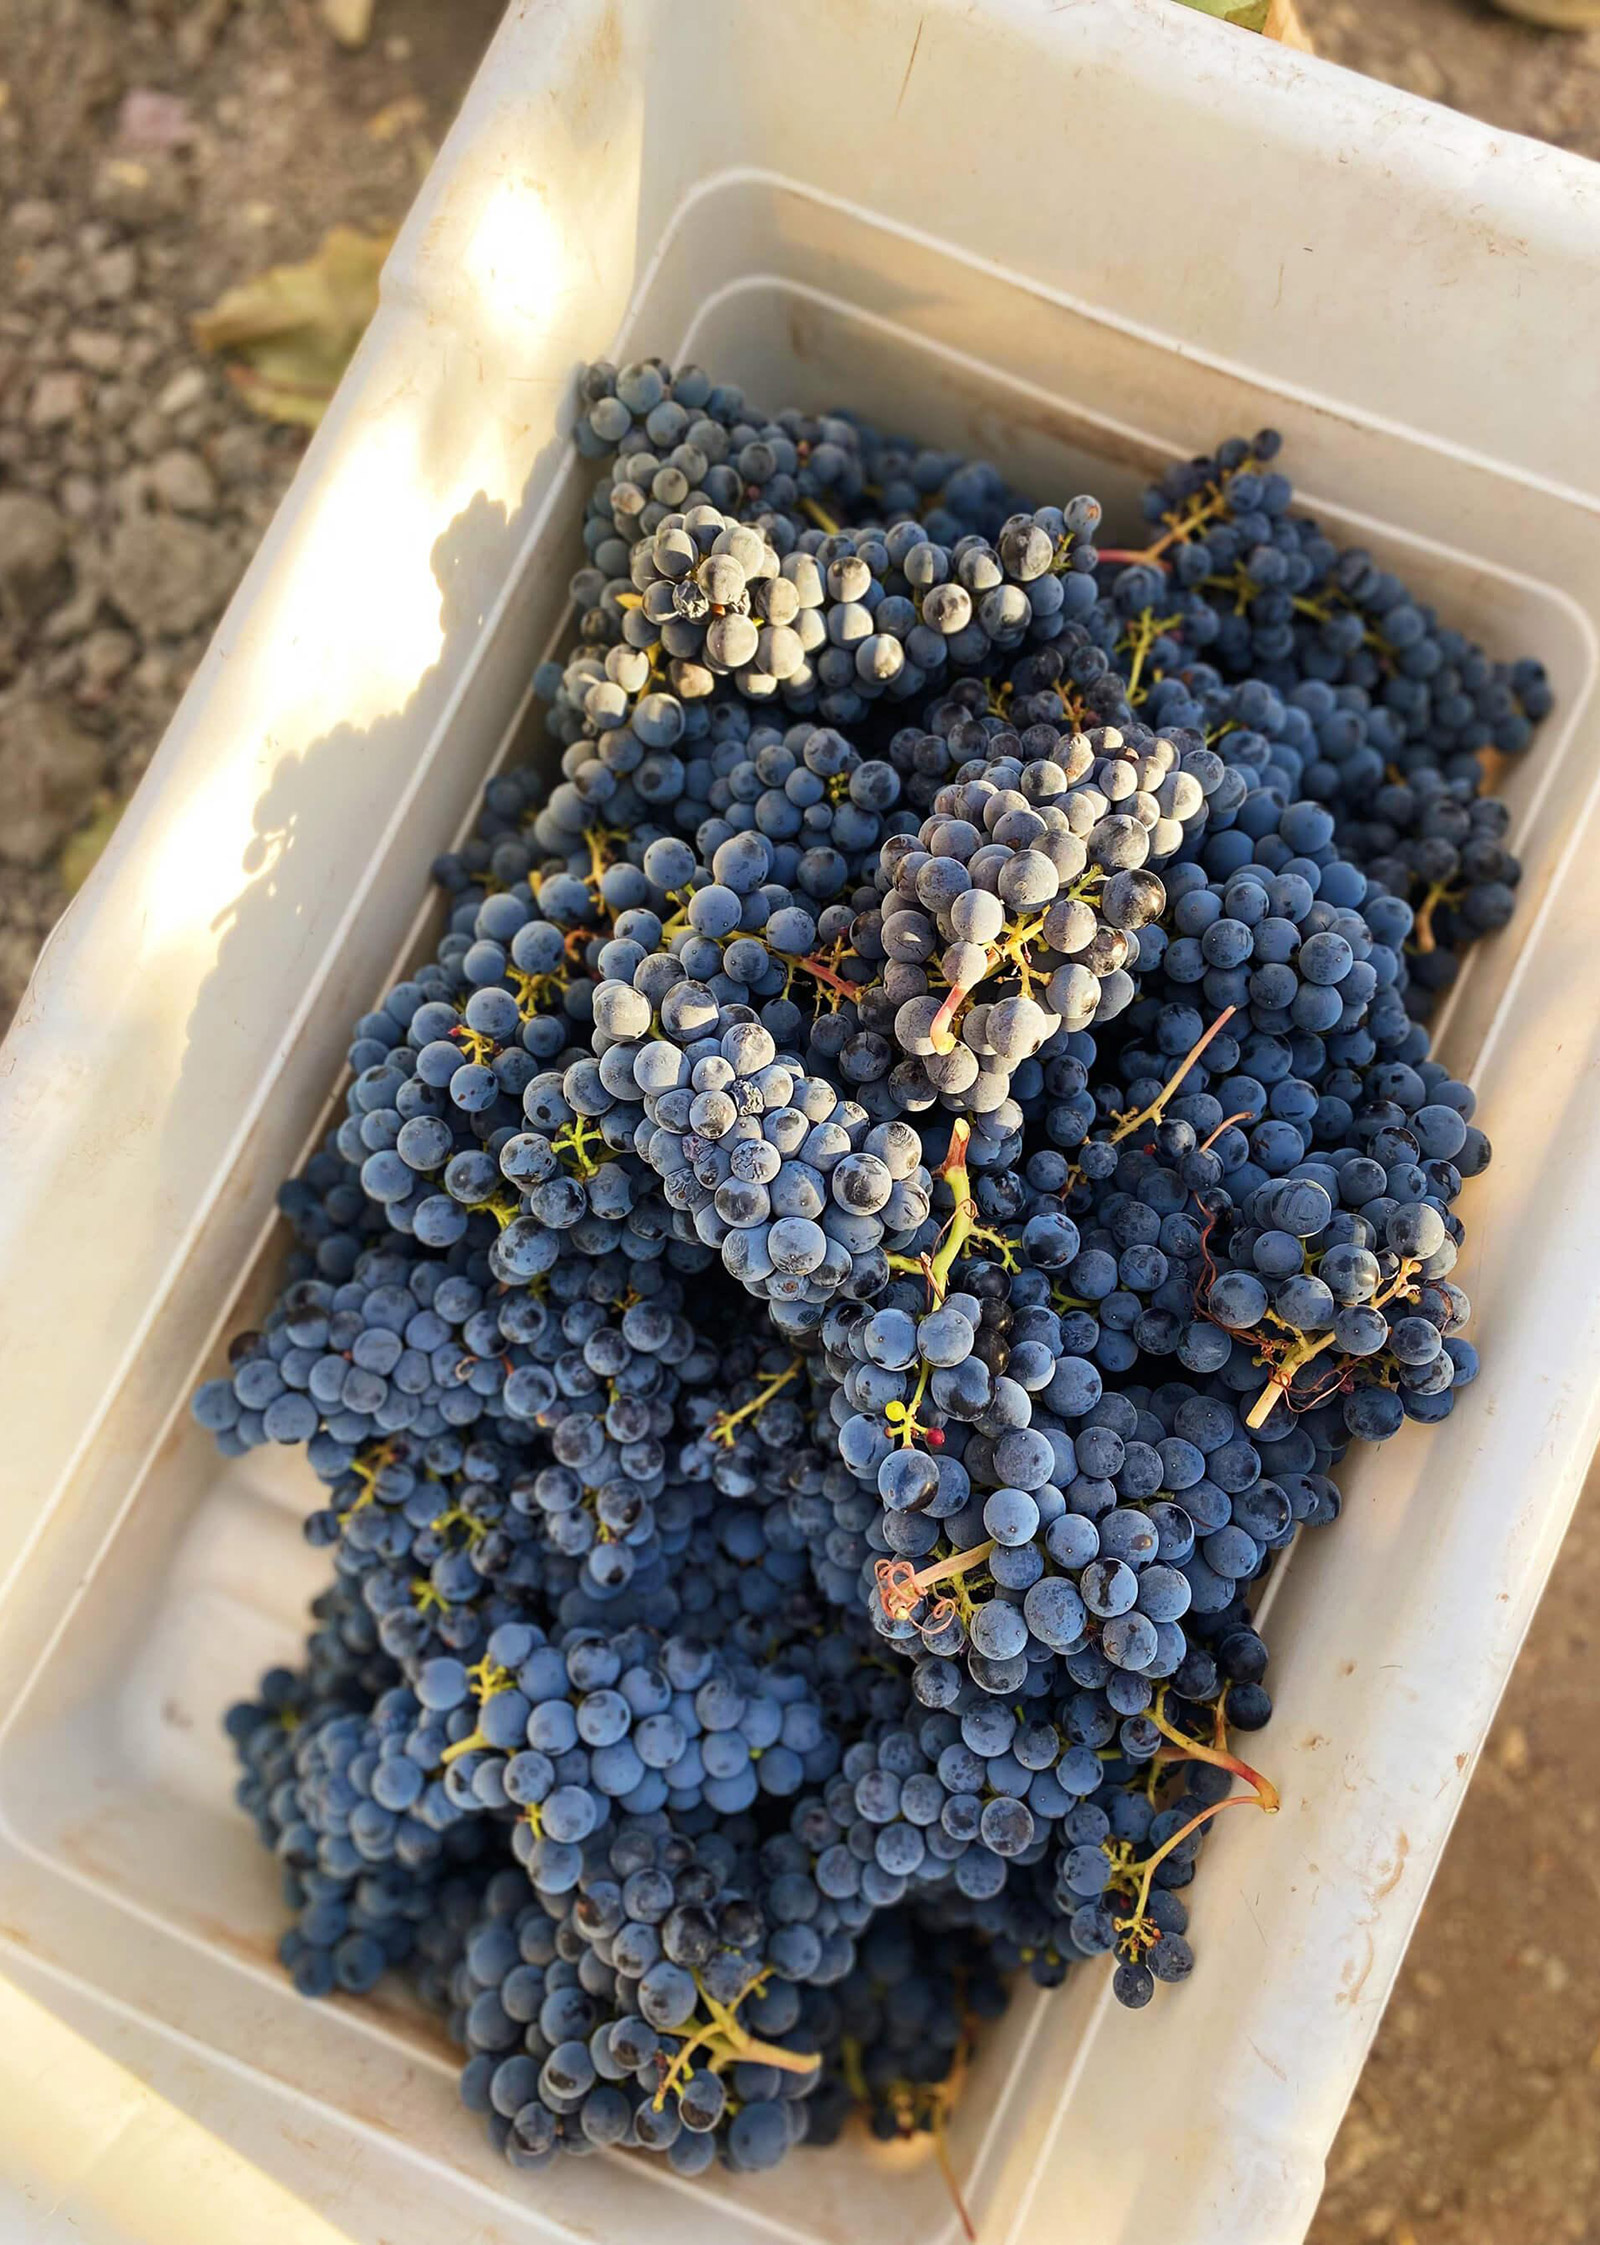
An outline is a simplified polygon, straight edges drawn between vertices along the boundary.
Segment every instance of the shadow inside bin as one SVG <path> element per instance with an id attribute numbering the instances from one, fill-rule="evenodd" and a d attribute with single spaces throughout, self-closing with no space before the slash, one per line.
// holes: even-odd
<path id="1" fill-rule="evenodd" d="M 438 604 L 437 650 L 400 704 L 366 724 L 342 721 L 278 761 L 254 807 L 237 890 L 215 921 L 216 958 L 190 1009 L 177 1090 L 164 1127 L 162 1193 L 177 1205 L 192 1197 L 196 1115 L 236 1105 L 240 1073 L 261 1077 L 260 1008 L 281 1009 L 286 985 L 296 996 L 283 1071 L 270 1070 L 227 1190 L 260 1207 L 262 1164 L 272 1164 L 271 1186 L 298 1165 L 310 1123 L 344 1078 L 353 1025 L 411 961 L 399 956 L 430 889 L 430 865 L 469 821 L 491 762 L 525 699 L 533 670 L 569 606 L 564 571 L 537 573 L 523 567 L 528 541 L 577 479 L 550 471 L 571 449 L 564 431 L 540 452 L 511 508 L 478 490 L 435 540 L 427 561 Z M 537 735 L 529 724 L 519 733 L 518 752 Z M 556 551 L 571 551 L 564 532 L 556 533 Z"/>

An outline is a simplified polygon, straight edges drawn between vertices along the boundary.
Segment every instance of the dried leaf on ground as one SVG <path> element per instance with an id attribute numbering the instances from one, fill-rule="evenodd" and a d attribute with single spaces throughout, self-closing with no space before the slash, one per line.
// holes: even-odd
<path id="1" fill-rule="evenodd" d="M 1294 0 L 1271 0 L 1263 29 L 1267 37 L 1299 51 L 1310 53 L 1315 52 L 1314 44 L 1300 17 Z"/>
<path id="2" fill-rule="evenodd" d="M 198 344 L 227 358 L 229 377 L 249 406 L 269 419 L 315 427 L 377 305 L 379 273 L 393 234 L 368 234 L 346 225 L 331 228 L 314 256 L 302 264 L 277 266 L 226 292 L 214 307 L 194 318 L 193 327 Z"/>
<path id="3" fill-rule="evenodd" d="M 404 133 L 425 124 L 427 117 L 427 106 L 420 96 L 409 94 L 391 101 L 369 118 L 364 129 L 369 139 L 384 146 Z"/>
<path id="4" fill-rule="evenodd" d="M 374 11 L 374 0 L 321 0 L 320 13 L 326 27 L 340 44 L 352 50 L 364 46 L 370 36 Z"/>
<path id="5" fill-rule="evenodd" d="M 1183 4 L 1192 7 L 1199 12 L 1251 31 L 1260 32 L 1266 28 L 1270 7 L 1270 0 L 1183 0 Z"/>
<path id="6" fill-rule="evenodd" d="M 63 845 L 57 867 L 59 882 L 69 896 L 77 893 L 102 854 L 120 818 L 124 805 L 103 791 L 97 798 L 91 817 L 71 835 Z"/>

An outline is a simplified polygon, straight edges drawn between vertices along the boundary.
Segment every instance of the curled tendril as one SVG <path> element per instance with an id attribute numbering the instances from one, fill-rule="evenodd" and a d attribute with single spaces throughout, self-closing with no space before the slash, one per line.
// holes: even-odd
<path id="1" fill-rule="evenodd" d="M 910 1559 L 878 1559 L 874 1575 L 885 1613 L 893 1620 L 910 1620 L 928 1591 L 947 1581 L 956 1582 L 969 1571 L 985 1563 L 996 1547 L 992 1538 L 975 1546 L 933 1561 L 919 1571 Z M 947 1597 L 937 1601 L 933 1612 L 947 1620 L 957 1609 Z"/>

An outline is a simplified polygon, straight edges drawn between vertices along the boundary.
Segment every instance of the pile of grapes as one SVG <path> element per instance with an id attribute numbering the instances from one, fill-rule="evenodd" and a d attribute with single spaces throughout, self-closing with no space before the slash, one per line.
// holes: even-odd
<path id="1" fill-rule="evenodd" d="M 1445 1416 L 1477 1370 L 1456 1265 L 1462 1188 L 1490 1159 L 1471 1091 L 1429 1056 L 1428 1015 L 1470 941 L 1510 917 L 1519 873 L 1486 772 L 1525 747 L 1550 695 L 1537 663 L 1499 664 L 1293 506 L 1271 431 L 1174 470 L 1148 495 L 1143 546 L 1099 546 L 1097 501 L 1027 507 L 996 472 L 835 417 L 766 416 L 698 369 L 592 367 L 576 420 L 590 491 L 572 653 L 537 675 L 554 752 L 490 780 L 472 840 L 438 865 L 449 921 L 435 954 L 355 1025 L 344 1119 L 280 1199 L 296 1239 L 277 1304 L 194 1403 L 224 1451 L 301 1444 L 326 1493 L 305 1527 L 332 1567 L 303 1658 L 230 1713 L 244 1802 L 283 1869 L 286 1970 L 309 1997 L 402 1974 L 464 2049 L 461 2094 L 515 2167 L 615 2144 L 662 2155 L 678 2173 L 766 2167 L 862 2110 L 883 2136 L 940 2126 L 977 2033 L 1021 1972 L 1046 1987 L 1104 1957 L 1128 2007 L 1192 1971 L 1184 1892 L 1215 1814 L 1277 1797 L 1229 1742 L 1269 1719 L 1257 1589 L 1300 1529 L 1334 1522 L 1347 1447 Z"/>

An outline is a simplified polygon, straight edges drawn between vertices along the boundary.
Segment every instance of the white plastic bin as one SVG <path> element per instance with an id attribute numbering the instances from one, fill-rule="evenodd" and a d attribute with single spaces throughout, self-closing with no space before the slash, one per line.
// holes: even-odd
<path id="1" fill-rule="evenodd" d="M 1466 1269 L 1486 1375 L 1443 1429 L 1409 1431 L 1350 1470 L 1345 1521 L 1298 1555 L 1270 1616 L 1278 1713 L 1258 1753 L 1284 1791 L 1282 1816 L 1224 1820 L 1195 1889 L 1198 1972 L 1139 2017 L 1114 2012 L 1092 1968 L 1056 1997 L 1021 1996 L 969 2079 L 951 2149 L 985 2245 L 1294 2245 L 1317 2202 L 1323 2160 L 1600 1430 L 1600 915 L 1593 707 L 1600 586 L 1600 171 L 1150 0 L 521 1 L 514 4 L 387 270 L 382 310 L 117 837 L 50 945 L 0 1065 L 0 1710 L 0 1935 L 7 2066 L 77 2107 L 65 2130 L 40 2086 L 5 2096 L 4 2168 L 31 2181 L 27 2236 L 145 2237 L 214 2188 L 217 2234 L 411 2245 L 581 2237 L 726 2245 L 757 2237 L 931 2245 L 956 2227 L 932 2151 L 848 2145 L 761 2177 L 685 2184 L 623 2156 L 516 2178 L 455 2106 L 450 2052 L 400 2002 L 304 2004 L 275 1969 L 276 1877 L 231 1801 L 219 1710 L 292 1646 L 325 1565 L 297 1535 L 315 1485 L 293 1455 L 221 1464 L 185 1413 L 190 1386 L 272 1279 L 272 1191 L 315 1129 L 353 1020 L 415 939 L 428 859 L 458 832 L 562 618 L 583 482 L 566 444 L 575 369 L 594 354 L 692 356 L 771 405 L 840 403 L 995 459 L 1042 496 L 1094 486 L 1118 507 L 1161 460 L 1272 420 L 1308 504 L 1373 544 L 1494 649 L 1548 661 L 1559 712 L 1510 784 L 1530 873 L 1515 929 L 1474 956 L 1445 1045 L 1476 1077 L 1501 1161 L 1469 1194 Z M 29 2000 L 61 2022 L 28 2034 Z"/>

